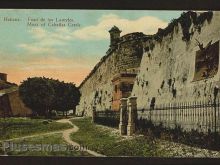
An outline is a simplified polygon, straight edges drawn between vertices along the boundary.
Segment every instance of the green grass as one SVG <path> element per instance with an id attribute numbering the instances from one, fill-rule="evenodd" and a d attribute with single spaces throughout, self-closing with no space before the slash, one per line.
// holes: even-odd
<path id="1" fill-rule="evenodd" d="M 157 144 L 143 136 L 139 136 L 135 138 L 130 139 L 126 139 L 126 138 L 116 134 L 113 134 L 110 129 L 104 129 L 92 123 L 90 118 L 88 118 L 84 119 L 72 120 L 73 123 L 79 127 L 79 131 L 71 135 L 72 140 L 77 142 L 82 145 L 88 146 L 88 148 L 97 152 L 103 154 L 107 156 L 145 156 L 149 157 L 162 156 L 166 156 L 166 153 L 163 153 L 163 151 L 159 150 Z"/>
<path id="2" fill-rule="evenodd" d="M 42 122 L 46 120 L 40 119 L 21 118 L 6 118 L 5 120 L 2 118 L 0 118 L 0 140 L 4 140 L 14 138 L 30 135 L 36 134 L 43 133 L 60 130 L 61 130 L 73 127 L 70 124 L 66 123 L 58 123 L 52 120 L 47 120 L 50 121 L 46 124 L 45 124 Z"/>
<path id="3" fill-rule="evenodd" d="M 61 150 L 56 149 L 54 150 L 48 149 L 47 150 L 45 146 L 44 150 L 38 151 L 31 149 L 23 151 L 19 149 L 15 150 L 17 151 L 12 151 L 9 149 L 7 149 L 7 155 L 26 156 L 75 156 L 90 156 L 87 152 L 83 151 L 76 150 L 75 151 L 73 147 L 72 150 L 67 150 L 64 148 Z M 31 145 L 48 145 L 61 144 L 66 146 L 66 142 L 62 139 L 62 135 L 61 133 L 57 133 L 57 134 L 41 136 L 37 137 L 20 140 L 16 140 L 12 142 L 15 144 L 22 145 L 20 144 Z M 0 154 L 4 154 L 4 153 L 1 147 Z"/>

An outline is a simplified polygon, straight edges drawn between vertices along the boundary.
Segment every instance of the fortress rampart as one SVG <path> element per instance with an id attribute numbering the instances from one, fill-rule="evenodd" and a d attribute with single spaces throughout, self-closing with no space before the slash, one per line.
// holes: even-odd
<path id="1" fill-rule="evenodd" d="M 116 74 L 128 71 L 138 70 L 131 95 L 137 97 L 137 105 L 139 109 L 149 108 L 152 100 L 155 100 L 155 105 L 172 102 L 195 101 L 203 100 L 212 101 L 220 94 L 214 95 L 214 88 L 220 87 L 219 59 L 220 21 L 220 12 L 208 12 L 202 13 L 188 12 L 182 14 L 180 18 L 172 20 L 170 24 L 164 29 L 159 29 L 155 35 L 145 35 L 142 33 L 132 33 L 120 37 L 120 31 L 115 36 L 110 33 L 111 39 L 111 44 L 107 53 L 95 67 L 86 79 L 80 84 L 80 89 L 82 96 L 77 111 L 80 112 L 84 111 L 88 116 L 95 105 L 97 110 L 101 110 L 112 109 L 111 105 L 114 88 L 111 81 Z"/>

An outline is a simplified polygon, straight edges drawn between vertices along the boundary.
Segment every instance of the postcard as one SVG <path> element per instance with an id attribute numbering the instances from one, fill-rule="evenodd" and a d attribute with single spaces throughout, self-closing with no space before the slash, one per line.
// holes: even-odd
<path id="1" fill-rule="evenodd" d="M 143 10 L 86 10 L 20 9 L 0 9 L 0 144 L 0 156 L 52 156 L 75 157 L 124 157 L 201 158 L 220 158 L 220 73 L 219 69 L 220 11 Z"/>

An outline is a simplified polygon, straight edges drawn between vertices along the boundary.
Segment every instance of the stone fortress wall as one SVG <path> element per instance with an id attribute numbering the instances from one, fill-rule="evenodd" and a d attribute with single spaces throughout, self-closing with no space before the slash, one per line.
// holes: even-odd
<path id="1" fill-rule="evenodd" d="M 198 81 L 194 81 L 196 57 L 196 52 L 201 50 L 199 49 L 198 42 L 202 43 L 204 48 L 210 42 L 212 44 L 220 40 L 220 12 L 213 12 L 213 15 L 205 17 L 201 24 L 194 24 L 193 21 L 188 30 L 189 38 L 184 38 L 184 32 L 180 23 L 176 24 L 172 32 L 161 38 L 161 40 L 157 40 L 154 38 L 145 42 L 145 52 L 144 52 L 140 67 L 140 71 L 136 78 L 135 84 L 132 92 L 132 96 L 137 96 L 137 103 L 138 109 L 149 108 L 151 100 L 154 96 L 156 104 L 162 104 L 177 101 L 175 102 L 194 101 L 207 100 L 214 101 L 214 89 L 216 86 L 220 86 L 220 73 L 219 68 L 217 73 L 211 77 Z M 190 16 L 191 21 L 193 16 Z M 219 55 L 219 52 L 215 52 Z M 219 58 L 215 59 L 219 61 Z"/>
<path id="2" fill-rule="evenodd" d="M 77 113 L 82 113 L 82 111 L 85 111 L 85 115 L 91 115 L 92 110 L 95 105 L 96 110 L 102 110 L 111 109 L 113 93 L 112 79 L 116 74 L 121 72 L 125 72 L 129 69 L 132 70 L 132 68 L 138 68 L 142 59 L 143 51 L 142 43 L 143 39 L 148 38 L 142 33 L 132 33 L 124 36 L 120 37 L 115 45 L 110 46 L 110 47 L 106 54 L 94 68 L 80 86 L 81 95 L 81 99 L 79 105 L 77 108 Z"/>
<path id="3" fill-rule="evenodd" d="M 137 97 L 137 109 L 143 109 L 150 108 L 150 105 L 153 98 L 155 99 L 155 105 L 173 102 L 196 101 L 202 100 L 213 101 L 214 99 L 214 88 L 220 86 L 220 80 L 219 82 L 220 73 L 217 67 L 217 73 L 210 76 L 199 81 L 194 81 L 195 68 L 196 62 L 196 55 L 198 51 L 201 51 L 199 45 L 205 47 L 210 44 L 217 43 L 220 39 L 220 12 L 211 12 L 201 13 L 189 12 L 182 14 L 180 18 L 174 20 L 164 29 L 159 29 L 155 35 L 150 36 L 141 34 L 141 36 L 134 35 L 137 39 L 133 39 L 125 36 L 120 38 L 121 39 L 117 46 L 109 49 L 107 53 L 80 86 L 80 90 L 82 94 L 79 106 L 77 108 L 77 112 L 82 112 L 84 109 L 86 114 L 90 116 L 94 105 L 98 111 L 99 110 L 111 109 L 111 103 L 113 87 L 111 81 L 114 75 L 128 69 L 140 67 L 134 85 L 132 95 Z M 126 35 L 131 37 L 131 34 Z"/>
<path id="4" fill-rule="evenodd" d="M 144 119 L 150 119 L 153 123 L 158 124 L 163 123 L 164 126 L 169 127 L 174 127 L 177 125 L 187 131 L 193 129 L 203 132 L 216 131 L 220 132 L 220 111 L 218 105 L 215 111 L 215 107 L 206 107 L 202 106 L 198 108 L 194 108 L 193 106 L 205 103 L 206 105 L 213 104 L 214 106 L 214 101 L 219 99 L 220 76 L 219 65 L 220 16 L 220 12 L 213 12 L 213 16 L 211 13 L 203 17 L 202 20 L 198 13 L 194 21 L 193 22 L 194 13 L 189 14 L 192 21 L 189 27 L 188 31 L 183 29 L 182 25 L 178 22 L 173 28 L 172 32 L 161 38 L 153 38 L 145 43 L 144 47 L 145 49 L 140 67 L 140 71 L 136 78 L 131 96 L 137 96 L 137 101 L 138 117 Z M 146 109 L 151 109 L 151 103 L 153 99 L 155 102 L 155 107 L 159 107 L 149 111 Z M 207 54 L 201 54 L 203 56 L 203 60 L 199 59 L 197 54 L 207 51 Z M 177 109 L 169 108 L 160 110 L 161 107 L 178 107 Z M 213 50 L 213 44 L 215 48 L 214 54 L 210 54 Z M 189 105 L 193 105 L 191 109 Z M 208 75 L 205 71 L 208 70 Z M 197 23 L 199 19 L 201 22 Z M 210 57 L 205 58 L 206 55 Z M 209 65 L 211 61 L 211 67 Z M 184 106 L 189 108 L 183 108 Z"/>

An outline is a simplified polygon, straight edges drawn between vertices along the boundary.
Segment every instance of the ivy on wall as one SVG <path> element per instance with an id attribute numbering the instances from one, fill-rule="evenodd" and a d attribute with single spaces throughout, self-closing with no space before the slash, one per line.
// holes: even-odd
<path id="1" fill-rule="evenodd" d="M 198 32 L 201 31 L 201 27 L 206 20 L 210 23 L 212 19 L 213 15 L 213 12 L 211 11 L 206 12 L 202 13 L 199 15 L 198 16 L 196 12 L 188 11 L 190 12 L 183 12 L 180 17 L 180 18 L 172 20 L 165 29 L 163 29 L 159 28 L 157 33 L 153 36 L 155 40 L 161 42 L 163 37 L 165 37 L 169 34 L 171 34 L 174 30 L 174 28 L 178 26 L 178 22 L 181 26 L 183 35 L 182 39 L 187 42 L 188 41 L 190 40 L 190 36 L 193 35 L 193 32 L 190 32 L 190 28 L 193 23 L 194 25 L 198 31 Z"/>

